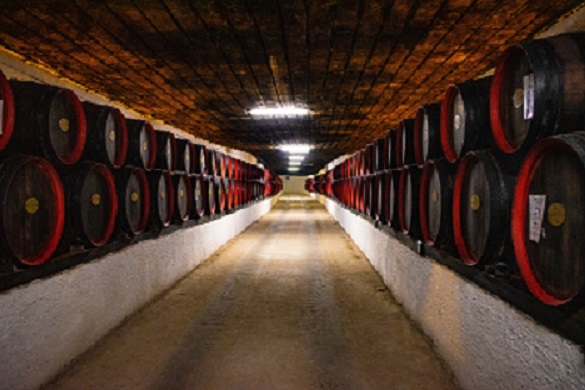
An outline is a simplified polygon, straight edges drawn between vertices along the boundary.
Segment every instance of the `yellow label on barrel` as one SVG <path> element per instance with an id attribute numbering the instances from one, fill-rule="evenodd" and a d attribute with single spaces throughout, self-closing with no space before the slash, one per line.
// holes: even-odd
<path id="1" fill-rule="evenodd" d="M 111 130 L 113 131 L 110 131 L 108 137 L 110 141 L 114 142 L 116 140 L 116 136 L 115 131 Z"/>
<path id="2" fill-rule="evenodd" d="M 139 194 L 137 192 L 133 192 L 130 197 L 131 201 L 135 203 L 136 202 L 139 200 Z"/>
<path id="3" fill-rule="evenodd" d="M 524 103 L 524 89 L 522 88 L 518 88 L 514 90 L 513 98 L 513 102 L 514 106 L 516 109 L 522 107 Z"/>
<path id="4" fill-rule="evenodd" d="M 148 147 L 148 146 L 147 142 L 143 142 L 143 150 L 146 151 L 147 151 Z"/>
<path id="5" fill-rule="evenodd" d="M 201 192 L 200 189 L 197 189 L 196 192 L 196 197 L 200 197 L 201 196 Z"/>
<path id="6" fill-rule="evenodd" d="M 566 209 L 562 203 L 551 203 L 548 208 L 548 220 L 551 225 L 555 227 L 559 227 L 565 222 L 566 218 Z"/>
<path id="7" fill-rule="evenodd" d="M 59 127 L 62 132 L 68 132 L 70 129 L 70 123 L 69 119 L 65 118 L 61 118 L 58 122 Z"/>
<path id="8" fill-rule="evenodd" d="M 179 193 L 179 195 L 181 198 L 184 197 L 184 191 L 182 188 Z"/>
<path id="9" fill-rule="evenodd" d="M 164 200 L 166 195 L 164 191 L 160 193 L 160 198 Z"/>
<path id="10" fill-rule="evenodd" d="M 210 188 L 208 192 L 209 196 L 213 196 L 213 190 L 211 189 Z"/>
<path id="11" fill-rule="evenodd" d="M 480 208 L 481 204 L 481 200 L 479 195 L 475 194 L 473 194 L 470 199 L 470 206 L 471 210 L 476 211 L 478 211 Z"/>
<path id="12" fill-rule="evenodd" d="M 431 197 L 431 199 L 433 203 L 437 203 L 439 199 L 439 196 L 437 191 L 433 191 Z"/>
<path id="13" fill-rule="evenodd" d="M 91 198 L 91 203 L 95 206 L 96 206 L 100 205 L 101 201 L 101 195 L 97 193 L 94 193 Z"/>
<path id="14" fill-rule="evenodd" d="M 39 207 L 39 202 L 37 198 L 33 197 L 29 197 L 25 202 L 25 211 L 29 214 L 33 215 L 34 214 L 38 211 Z"/>

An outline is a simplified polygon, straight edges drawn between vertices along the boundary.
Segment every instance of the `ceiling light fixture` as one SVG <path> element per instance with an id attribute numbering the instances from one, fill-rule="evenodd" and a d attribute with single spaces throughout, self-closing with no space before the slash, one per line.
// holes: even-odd
<path id="1" fill-rule="evenodd" d="M 258 107 L 250 110 L 248 114 L 255 116 L 305 116 L 309 114 L 309 109 L 300 107 L 290 106 L 284 106 L 280 107 Z"/>
<path id="2" fill-rule="evenodd" d="M 311 150 L 311 146 L 306 144 L 287 144 L 285 145 L 281 145 L 280 148 L 281 150 L 286 151 L 290 153 L 301 154 L 307 154 Z"/>

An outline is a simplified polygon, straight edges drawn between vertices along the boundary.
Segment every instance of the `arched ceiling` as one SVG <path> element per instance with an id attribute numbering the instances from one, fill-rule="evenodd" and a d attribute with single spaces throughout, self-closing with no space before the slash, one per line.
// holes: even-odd
<path id="1" fill-rule="evenodd" d="M 44 64 L 74 81 L 144 113 L 210 141 L 251 152 L 263 160 L 268 168 L 284 173 L 289 163 L 276 147 L 284 143 L 310 143 L 316 147 L 305 161 L 300 173 L 314 173 L 335 157 L 355 151 L 380 136 L 402 118 L 412 117 L 417 106 L 439 100 L 450 83 L 477 77 L 493 67 L 499 54 L 507 45 L 531 37 L 583 2 L 572 0 L 335 0 L 312 1 L 308 0 L 78 0 L 14 1 L 0 1 L 0 44 L 32 61 Z M 259 105 L 270 106 L 292 104 L 308 107 L 312 111 L 309 117 L 258 119 L 250 116 L 247 111 Z"/>

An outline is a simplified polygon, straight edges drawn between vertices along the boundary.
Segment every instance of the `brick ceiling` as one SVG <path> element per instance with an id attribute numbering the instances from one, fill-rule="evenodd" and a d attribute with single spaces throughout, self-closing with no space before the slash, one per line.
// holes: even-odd
<path id="1" fill-rule="evenodd" d="M 285 173 L 288 162 L 275 146 L 284 143 L 312 143 L 316 148 L 306 160 L 301 173 L 313 173 L 337 156 L 355 151 L 380 136 L 402 118 L 412 117 L 418 105 L 437 101 L 450 83 L 476 77 L 493 67 L 498 55 L 506 45 L 532 36 L 583 2 L 575 0 L 431 0 L 424 1 L 290 0 L 189 1 L 185 0 L 73 0 L 19 1 L 0 1 L 0 43 L 30 60 L 45 64 L 74 81 L 142 112 L 210 141 L 251 152 L 263 160 L 269 168 Z M 295 104 L 310 107 L 311 115 L 307 118 L 254 119 L 246 112 L 257 105 Z"/>

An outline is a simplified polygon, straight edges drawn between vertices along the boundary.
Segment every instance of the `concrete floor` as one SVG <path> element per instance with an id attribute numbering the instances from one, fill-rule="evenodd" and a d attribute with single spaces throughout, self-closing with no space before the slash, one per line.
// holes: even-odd
<path id="1" fill-rule="evenodd" d="M 51 389 L 357 389 L 458 389 L 450 371 L 434 352 L 431 342 L 409 320 L 361 253 L 319 203 L 307 197 L 283 197 L 273 211 L 217 252 L 205 263 L 157 300 L 130 318 L 46 388 Z"/>

